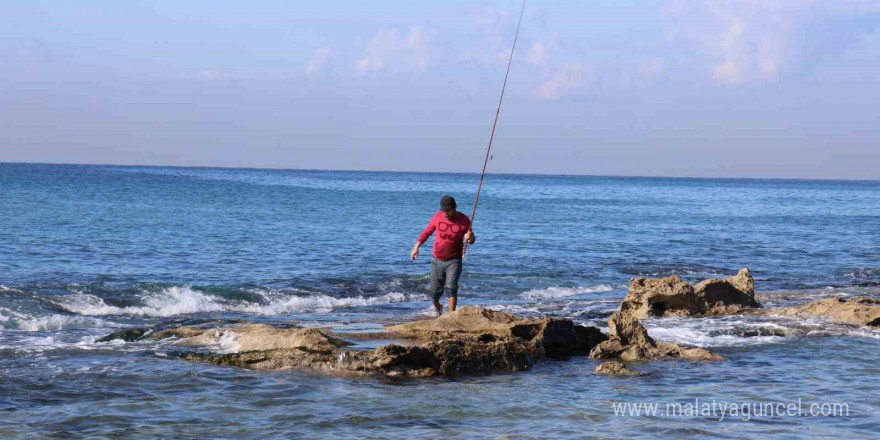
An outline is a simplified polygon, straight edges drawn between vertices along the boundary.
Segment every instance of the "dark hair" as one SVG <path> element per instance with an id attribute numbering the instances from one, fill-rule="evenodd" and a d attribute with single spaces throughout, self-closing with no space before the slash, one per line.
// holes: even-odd
<path id="1" fill-rule="evenodd" d="M 456 208 L 457 206 L 455 199 L 447 194 L 441 198 L 440 205 L 441 211 L 447 212 L 452 210 Z"/>

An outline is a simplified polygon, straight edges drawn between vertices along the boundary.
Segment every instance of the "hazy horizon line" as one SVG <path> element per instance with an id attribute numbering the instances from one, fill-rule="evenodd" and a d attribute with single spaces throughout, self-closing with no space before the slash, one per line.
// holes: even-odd
<path id="1" fill-rule="evenodd" d="M 144 164 L 94 163 L 51 162 L 10 161 L 0 160 L 0 164 L 37 165 L 76 166 L 131 167 L 199 169 L 274 171 L 342 172 L 391 173 L 418 174 L 466 174 L 478 176 L 480 172 L 448 171 L 424 171 L 414 170 L 350 169 L 311 168 L 239 166 L 197 165 L 166 165 Z M 487 170 L 486 174 L 518 176 L 565 177 L 618 178 L 636 178 L 687 179 L 745 180 L 813 181 L 869 182 L 875 182 L 880 183 L 880 179 L 862 178 L 829 178 L 807 177 L 734 177 L 671 175 L 637 175 L 615 174 L 570 174 L 498 172 L 492 172 Z"/>

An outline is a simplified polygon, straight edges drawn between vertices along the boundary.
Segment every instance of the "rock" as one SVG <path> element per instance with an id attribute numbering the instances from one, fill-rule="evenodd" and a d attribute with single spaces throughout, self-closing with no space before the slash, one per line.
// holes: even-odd
<path id="1" fill-rule="evenodd" d="M 643 373 L 628 369 L 623 363 L 616 361 L 605 361 L 596 367 L 595 372 L 599 374 L 622 376 L 639 376 Z"/>
<path id="2" fill-rule="evenodd" d="M 495 371 L 521 371 L 530 369 L 534 362 L 529 345 L 517 338 L 486 341 L 475 339 L 446 339 L 432 341 L 423 346 L 404 346 L 393 344 L 380 347 L 372 351 L 341 350 L 334 345 L 323 342 L 313 345 L 222 354 L 214 354 L 194 352 L 180 355 L 182 359 L 257 370 L 281 370 L 297 368 L 332 374 L 374 373 L 394 377 L 411 377 L 442 376 L 451 377 L 468 374 L 486 374 Z M 321 337 L 311 338 L 305 340 L 321 341 Z M 324 335 L 329 341 L 334 338 Z"/>
<path id="3" fill-rule="evenodd" d="M 701 305 L 694 293 L 692 287 L 677 276 L 674 275 L 656 279 L 638 278 L 631 279 L 628 293 L 621 306 L 621 310 L 630 311 L 637 320 L 651 316 L 687 316 L 701 310 Z"/>
<path id="4" fill-rule="evenodd" d="M 646 329 L 634 316 L 631 310 L 624 310 L 613 313 L 609 318 L 610 338 L 594 347 L 589 356 L 594 359 L 618 359 L 622 361 L 636 361 L 666 358 L 676 358 L 696 360 L 724 360 L 724 358 L 701 348 L 684 348 L 676 344 L 658 343 L 649 336 Z"/>
<path id="5" fill-rule="evenodd" d="M 185 346 L 197 346 L 230 345 L 240 352 L 303 348 L 313 351 L 326 352 L 351 344 L 313 328 L 280 328 L 262 324 L 247 324 L 207 329 L 180 327 L 176 333 L 189 335 L 175 344 Z"/>
<path id="6" fill-rule="evenodd" d="M 880 300 L 864 297 L 859 297 L 848 300 L 843 297 L 836 297 L 816 301 L 800 307 L 779 309 L 769 312 L 788 315 L 802 314 L 827 317 L 833 320 L 860 326 L 880 326 Z"/>
<path id="7" fill-rule="evenodd" d="M 435 338 L 421 345 L 408 346 L 391 344 L 379 347 L 372 351 L 346 350 L 349 343 L 325 331 L 313 328 L 277 327 L 261 324 L 248 324 L 213 327 L 187 326 L 166 330 L 156 338 L 183 337 L 173 345 L 186 348 L 220 348 L 231 353 L 212 353 L 201 350 L 173 353 L 182 359 L 257 370 L 307 369 L 328 374 L 345 374 L 372 373 L 395 377 L 454 376 L 466 374 L 486 374 L 495 371 L 520 371 L 530 369 L 536 358 L 543 358 L 546 352 L 541 338 L 547 338 L 551 346 L 562 345 L 565 334 L 574 339 L 574 344 L 582 351 L 589 349 L 586 345 L 598 337 L 588 329 L 549 320 L 517 331 L 533 331 L 534 340 L 530 341 L 517 336 L 497 336 L 489 332 L 475 337 L 464 334 L 454 338 Z"/>
<path id="8" fill-rule="evenodd" d="M 412 322 L 388 327 L 389 333 L 376 333 L 377 337 L 406 336 L 419 339 L 412 345 L 388 344 L 371 351 L 349 349 L 350 343 L 323 329 L 222 322 L 214 322 L 166 329 L 129 337 L 157 339 L 180 338 L 171 344 L 182 349 L 170 355 L 182 359 L 257 370 L 305 369 L 326 374 L 375 374 L 393 377 L 453 376 L 507 371 L 511 372 L 529 370 L 538 361 L 548 357 L 563 357 L 588 354 L 597 358 L 617 358 L 624 361 L 670 357 L 708 359 L 715 355 L 700 349 L 685 349 L 673 344 L 659 344 L 649 337 L 645 329 L 630 313 L 616 312 L 609 320 L 611 339 L 596 328 L 576 325 L 570 320 L 545 318 L 541 319 L 519 319 L 504 313 L 472 307 L 465 307 L 439 318 Z"/>
<path id="9" fill-rule="evenodd" d="M 399 336 L 430 340 L 434 339 L 467 337 L 472 338 L 488 335 L 501 338 L 520 338 L 532 344 L 537 358 L 548 357 L 557 358 L 580 354 L 588 354 L 593 347 L 608 338 L 596 327 L 585 327 L 574 324 L 571 320 L 546 318 L 540 319 L 519 319 L 505 313 L 471 306 L 467 306 L 445 314 L 438 318 L 420 320 L 388 327 L 388 331 Z"/>
<path id="10" fill-rule="evenodd" d="M 702 281 L 694 286 L 694 294 L 704 302 L 705 308 L 702 314 L 709 315 L 720 315 L 735 314 L 747 308 L 752 308 L 760 306 L 755 300 L 754 281 L 748 268 L 743 268 L 733 277 L 726 279 L 711 279 Z"/>
<path id="11" fill-rule="evenodd" d="M 635 318 L 631 312 L 625 311 L 620 311 L 612 314 L 609 318 L 608 322 L 610 331 L 609 335 L 611 339 L 618 339 L 621 345 L 655 346 L 655 342 L 648 334 L 643 325 Z"/>
<path id="12" fill-rule="evenodd" d="M 636 319 L 642 319 L 647 317 L 721 315 L 738 313 L 747 308 L 760 307 L 754 297 L 754 281 L 748 269 L 743 267 L 735 276 L 725 279 L 709 279 L 692 286 L 675 275 L 657 279 L 635 278 L 631 280 L 628 293 L 620 309 L 630 311 Z"/>
<path id="13" fill-rule="evenodd" d="M 115 340 L 122 340 L 128 342 L 132 342 L 141 338 L 153 330 L 150 328 L 136 328 L 132 329 L 127 329 L 114 332 L 102 338 L 97 340 L 97 342 L 107 342 Z"/>

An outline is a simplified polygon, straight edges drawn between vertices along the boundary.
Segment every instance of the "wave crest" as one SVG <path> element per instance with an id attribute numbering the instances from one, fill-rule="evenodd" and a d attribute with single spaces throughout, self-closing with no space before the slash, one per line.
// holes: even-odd
<path id="1" fill-rule="evenodd" d="M 336 309 L 380 304 L 426 300 L 427 296 L 392 292 L 382 295 L 367 297 L 363 296 L 338 298 L 326 295 L 297 296 L 285 291 L 253 290 L 248 292 L 259 297 L 262 301 L 233 300 L 195 290 L 190 287 L 174 287 L 165 288 L 158 292 L 148 293 L 141 297 L 142 305 L 121 307 L 108 304 L 101 298 L 94 295 L 83 293 L 76 293 L 54 299 L 55 303 L 64 310 L 78 315 L 93 316 L 119 315 L 157 317 L 164 317 L 209 312 L 238 312 L 262 315 L 276 315 L 300 312 L 326 313 Z"/>
<path id="2" fill-rule="evenodd" d="M 520 297 L 527 299 L 552 299 L 572 296 L 582 294 L 608 292 L 614 290 L 611 286 L 604 284 L 599 285 L 584 287 L 569 288 L 561 287 L 551 287 L 543 289 L 530 290 L 521 294 Z"/>

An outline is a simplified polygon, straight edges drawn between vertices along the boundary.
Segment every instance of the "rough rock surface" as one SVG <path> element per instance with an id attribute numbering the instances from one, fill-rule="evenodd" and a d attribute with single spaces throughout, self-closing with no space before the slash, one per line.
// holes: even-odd
<path id="1" fill-rule="evenodd" d="M 612 314 L 608 322 L 610 330 L 610 338 L 594 347 L 589 356 L 595 359 L 618 359 L 622 361 L 635 361 L 666 358 L 676 358 L 696 360 L 724 360 L 724 358 L 701 348 L 684 348 L 676 344 L 658 343 L 649 336 L 647 331 L 629 310 L 622 310 Z"/>
<path id="2" fill-rule="evenodd" d="M 412 345 L 388 344 L 369 351 L 346 349 L 351 344 L 324 330 L 291 326 L 282 327 L 259 324 L 212 322 L 168 328 L 156 331 L 141 329 L 113 333 L 104 339 L 149 340 L 176 338 L 171 344 L 182 349 L 172 355 L 183 359 L 258 370 L 308 369 L 328 374 L 372 373 L 395 377 L 452 376 L 467 374 L 484 374 L 496 371 L 518 371 L 530 369 L 536 360 L 588 353 L 595 346 L 608 338 L 600 330 L 576 325 L 571 320 L 549 319 L 519 319 L 504 313 L 472 307 L 464 307 L 441 318 L 414 322 L 392 327 L 393 331 L 380 336 L 407 336 L 421 338 Z"/>
<path id="3" fill-rule="evenodd" d="M 789 315 L 802 314 L 820 316 L 855 325 L 880 327 L 880 300 L 864 297 L 853 298 L 848 300 L 842 297 L 836 297 L 816 301 L 800 307 L 778 309 L 770 312 Z"/>
<path id="4" fill-rule="evenodd" d="M 621 376 L 639 376 L 644 373 L 628 369 L 623 363 L 616 361 L 605 361 L 596 367 L 595 372 L 599 374 Z"/>
<path id="5" fill-rule="evenodd" d="M 628 293 L 620 310 L 629 310 L 637 320 L 648 317 L 718 315 L 738 313 L 746 308 L 760 307 L 754 298 L 754 281 L 748 269 L 743 267 L 735 276 L 725 279 L 709 279 L 692 286 L 675 275 L 655 279 L 635 278 L 631 280 Z"/>
<path id="6" fill-rule="evenodd" d="M 137 329 L 110 334 L 104 339 L 151 340 L 174 338 L 170 345 L 181 349 L 170 354 L 181 359 L 259 370 L 305 369 L 328 374 L 352 374 L 367 373 L 398 377 L 453 376 L 472 374 L 485 374 L 497 371 L 520 371 L 530 369 L 534 363 L 548 357 L 560 358 L 575 355 L 587 355 L 602 359 L 615 358 L 624 361 L 669 357 L 716 360 L 721 358 L 702 349 L 685 349 L 673 344 L 660 344 L 655 342 L 631 313 L 617 312 L 609 319 L 610 337 L 593 327 L 583 327 L 564 319 L 519 319 L 505 313 L 471 307 L 464 307 L 440 318 L 417 321 L 388 327 L 390 335 L 418 338 L 410 345 L 388 344 L 369 351 L 346 348 L 351 344 L 322 329 L 221 322 L 212 322 L 161 329 Z"/>
<path id="7" fill-rule="evenodd" d="M 588 353 L 593 347 L 608 338 L 596 327 L 585 327 L 574 324 L 571 320 L 546 318 L 540 319 L 519 319 L 506 313 L 475 307 L 465 306 L 435 319 L 420 320 L 388 327 L 388 331 L 401 336 L 429 340 L 443 338 L 478 337 L 482 335 L 490 335 L 502 338 L 520 338 L 536 345 L 536 356 L 556 358 Z"/>

